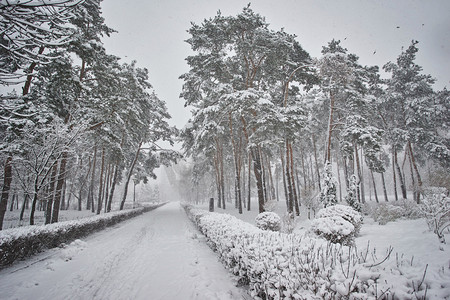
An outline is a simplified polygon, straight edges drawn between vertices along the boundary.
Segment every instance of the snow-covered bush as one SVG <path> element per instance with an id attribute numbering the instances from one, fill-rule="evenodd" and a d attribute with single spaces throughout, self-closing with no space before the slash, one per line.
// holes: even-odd
<path id="1" fill-rule="evenodd" d="M 12 263 L 16 260 L 25 258 L 49 248 L 53 248 L 81 237 L 93 232 L 118 223 L 156 208 L 161 205 L 155 205 L 153 206 L 141 207 L 137 209 L 119 211 L 76 220 L 67 221 L 46 225 L 27 226 L 8 229 L 0 231 L 0 267 L 8 265 Z"/>
<path id="2" fill-rule="evenodd" d="M 257 227 L 263 230 L 280 231 L 281 229 L 281 218 L 276 213 L 272 212 L 263 212 L 259 214 L 258 215 L 255 220 L 256 224 Z"/>
<path id="3" fill-rule="evenodd" d="M 294 214 L 292 213 L 286 212 L 281 219 L 281 231 L 288 234 L 293 233 L 294 230 L 296 226 L 296 218 L 294 218 Z"/>
<path id="4" fill-rule="evenodd" d="M 381 226 L 401 218 L 410 219 L 417 219 L 421 214 L 418 205 L 414 201 L 410 200 L 403 199 L 398 201 L 386 203 L 382 203 L 374 204 L 375 206 L 368 209 L 369 213 L 375 221 L 377 221 Z"/>
<path id="5" fill-rule="evenodd" d="M 391 256 L 392 248 L 380 256 L 372 249 L 367 248 L 359 253 L 356 248 L 329 243 L 321 239 L 315 239 L 310 237 L 262 230 L 227 214 L 212 213 L 185 206 L 186 212 L 205 236 L 208 243 L 218 254 L 225 266 L 236 276 L 241 284 L 248 284 L 251 296 L 255 299 L 414 299 L 424 298 L 434 293 L 434 299 L 450 297 L 450 291 L 443 292 L 441 287 L 447 284 L 443 279 L 428 279 L 423 267 L 402 256 Z"/>
<path id="6" fill-rule="evenodd" d="M 345 245 L 352 245 L 356 236 L 359 232 L 362 224 L 363 218 L 359 213 L 350 206 L 338 205 L 334 205 L 320 210 L 317 215 L 317 218 L 312 221 L 310 230 L 319 236 L 320 236 L 333 243 L 339 243 Z"/>
<path id="7" fill-rule="evenodd" d="M 420 206 L 422 212 L 427 221 L 428 227 L 437 235 L 440 242 L 445 244 L 445 240 L 444 231 L 448 228 L 450 228 L 450 197 L 447 197 L 443 192 L 439 193 L 439 191 L 430 191 L 425 193 L 425 197 Z"/>

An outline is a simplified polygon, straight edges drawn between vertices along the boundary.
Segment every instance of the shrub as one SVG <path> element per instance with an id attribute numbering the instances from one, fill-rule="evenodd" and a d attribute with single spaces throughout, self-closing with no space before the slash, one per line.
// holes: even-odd
<path id="1" fill-rule="evenodd" d="M 349 206 L 339 205 L 335 205 L 323 209 L 318 212 L 317 218 L 312 221 L 310 230 L 319 236 L 320 236 L 333 243 L 339 243 L 345 245 L 352 245 L 356 236 L 359 232 L 361 227 L 363 218 L 358 212 Z"/>
<path id="2" fill-rule="evenodd" d="M 239 283 L 248 285 L 250 293 L 253 299 L 385 299 L 420 299 L 438 291 L 441 299 L 450 298 L 450 291 L 442 292 L 442 286 L 447 286 L 446 278 L 434 279 L 433 285 L 421 284 L 429 281 L 421 266 L 402 256 L 391 256 L 392 248 L 388 250 L 386 257 L 377 257 L 368 253 L 375 253 L 373 249 L 368 248 L 359 253 L 356 248 L 334 244 L 304 236 L 261 230 L 230 215 L 202 211 L 186 206 L 185 211 L 196 224 L 223 263 L 237 278 Z"/>
<path id="3" fill-rule="evenodd" d="M 279 231 L 281 230 L 281 219 L 276 213 L 272 212 L 265 212 L 258 214 L 258 215 L 255 220 L 256 222 L 256 226 L 262 230 Z"/>
<path id="4" fill-rule="evenodd" d="M 419 218 L 421 214 L 417 204 L 413 201 L 404 199 L 402 200 L 393 202 L 376 204 L 376 206 L 369 209 L 369 213 L 373 219 L 381 225 L 383 225 L 401 218 L 410 219 L 414 219 Z"/>
<path id="5" fill-rule="evenodd" d="M 425 197 L 420 207 L 423 215 L 427 220 L 428 227 L 437 235 L 440 242 L 445 244 L 445 238 L 444 233 L 445 229 L 450 228 L 450 197 L 448 197 L 442 192 L 430 190 L 431 191 L 425 192 Z"/>

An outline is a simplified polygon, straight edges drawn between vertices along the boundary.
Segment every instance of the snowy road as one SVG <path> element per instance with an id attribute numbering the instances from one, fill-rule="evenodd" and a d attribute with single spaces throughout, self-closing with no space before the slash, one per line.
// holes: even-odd
<path id="1" fill-rule="evenodd" d="M 202 299 L 243 299 L 242 291 L 234 285 L 232 278 L 217 259 L 216 255 L 207 247 L 186 216 L 178 202 L 169 204 L 81 240 L 77 240 L 64 248 L 50 250 L 39 256 L 13 266 L 0 272 L 0 299 L 149 299 L 153 300 Z"/>

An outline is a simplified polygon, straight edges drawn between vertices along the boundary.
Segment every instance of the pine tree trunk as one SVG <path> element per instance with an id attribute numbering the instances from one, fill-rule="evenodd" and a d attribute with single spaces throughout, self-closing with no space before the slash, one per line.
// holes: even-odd
<path id="1" fill-rule="evenodd" d="M 313 146 L 314 152 L 314 156 L 316 169 L 316 173 L 318 178 L 318 185 L 320 191 L 321 189 L 321 184 L 320 171 L 317 156 L 317 152 L 316 143 L 314 135 L 312 135 Z"/>
<path id="2" fill-rule="evenodd" d="M 248 158 L 248 197 L 247 210 L 250 211 L 251 209 L 251 166 L 252 162 L 251 153 L 249 153 Z"/>
<path id="3" fill-rule="evenodd" d="M 262 179 L 263 193 L 264 205 L 268 200 L 267 190 L 266 183 L 266 173 L 265 169 L 264 160 L 261 152 L 259 150 L 259 156 L 261 160 L 261 167 Z"/>
<path id="4" fill-rule="evenodd" d="M 370 170 L 372 180 L 374 192 L 375 199 L 378 204 L 379 202 L 378 195 L 377 193 L 375 179 L 373 173 L 373 172 L 374 171 Z"/>
<path id="5" fill-rule="evenodd" d="M 393 179 L 393 183 L 394 193 L 395 201 L 398 201 L 397 184 L 396 175 L 395 166 L 394 151 L 395 151 L 393 148 L 392 155 L 392 165 Z"/>
<path id="6" fill-rule="evenodd" d="M 338 180 L 339 190 L 339 201 L 342 202 L 342 188 L 341 179 L 340 170 L 339 157 L 336 157 L 337 169 Z"/>
<path id="7" fill-rule="evenodd" d="M 95 174 L 96 165 L 97 147 L 95 144 L 94 151 L 94 152 L 92 160 L 92 166 L 91 179 L 88 192 L 87 203 L 87 210 L 92 210 L 90 211 L 94 212 L 94 198 L 93 200 L 94 194 Z"/>
<path id="8" fill-rule="evenodd" d="M 8 199 L 9 197 L 9 191 L 11 186 L 12 176 L 12 156 L 8 156 L 6 159 L 4 167 L 4 174 L 3 181 L 2 194 L 0 202 L 0 230 L 2 230 L 3 226 L 4 217 L 6 212 Z"/>
<path id="9" fill-rule="evenodd" d="M 280 148 L 280 156 L 282 168 L 281 174 L 282 174 L 283 183 L 286 206 L 288 209 L 289 207 L 289 200 L 287 184 L 286 176 L 286 172 L 284 156 L 281 146 Z"/>
<path id="10" fill-rule="evenodd" d="M 388 202 L 388 198 L 386 186 L 385 181 L 384 172 L 381 173 L 382 182 L 384 197 L 386 202 Z"/>
<path id="11" fill-rule="evenodd" d="M 14 205 L 16 200 L 16 193 L 13 193 L 10 205 L 10 209 L 9 209 L 11 213 L 14 209 Z"/>
<path id="12" fill-rule="evenodd" d="M 38 198 L 39 187 L 38 186 L 39 178 L 40 177 L 36 176 L 34 182 L 34 190 L 32 202 L 30 214 L 29 220 L 30 225 L 34 225 L 34 216 L 36 208 L 36 206 Z"/>
<path id="13" fill-rule="evenodd" d="M 102 192 L 104 193 L 103 198 L 105 200 L 104 203 L 104 213 L 108 212 L 107 211 L 108 197 L 109 193 L 109 189 L 112 179 L 112 166 L 110 162 L 108 165 L 107 171 L 107 175 L 105 179 L 104 191 Z"/>
<path id="14" fill-rule="evenodd" d="M 114 172 L 111 185 L 107 203 L 107 207 L 106 211 L 108 214 L 111 210 L 112 205 L 112 201 L 115 189 L 117 182 L 118 176 L 118 172 L 119 166 L 116 164 L 114 167 Z"/>
<path id="15" fill-rule="evenodd" d="M 55 197 L 53 207 L 51 223 L 55 223 L 58 222 L 59 217 L 60 203 L 62 195 L 62 191 L 63 185 L 65 181 L 66 169 L 67 158 L 68 154 L 67 151 L 64 151 L 61 157 L 59 171 L 57 185 L 56 183 Z"/>
<path id="16" fill-rule="evenodd" d="M 50 178 L 49 190 L 48 195 L 46 208 L 45 219 L 45 224 L 50 224 L 51 222 L 51 217 L 53 205 L 54 193 L 55 186 L 57 173 L 58 169 L 58 165 L 56 163 L 52 168 L 52 172 Z"/>
<path id="17" fill-rule="evenodd" d="M 333 118 L 335 102 L 335 98 L 334 94 L 330 91 L 330 105 L 329 118 L 327 134 L 327 140 L 325 156 L 325 162 L 330 162 L 331 164 L 331 140 L 333 124 Z"/>
<path id="18" fill-rule="evenodd" d="M 24 196 L 24 200 L 23 201 L 21 210 L 19 220 L 22 221 L 23 221 L 24 214 L 25 210 L 27 207 L 29 199 L 29 194 L 26 192 Z"/>
<path id="19" fill-rule="evenodd" d="M 66 178 L 65 178 L 62 189 L 62 193 L 61 200 L 60 210 L 65 210 L 66 208 L 66 193 L 67 183 L 66 185 L 67 181 Z"/>
<path id="20" fill-rule="evenodd" d="M 397 152 L 395 148 L 394 150 L 394 158 L 396 167 L 398 174 L 399 179 L 402 193 L 403 199 L 407 199 L 406 187 L 404 179 L 402 175 L 402 173 L 399 165 L 398 162 Z"/>
<path id="21" fill-rule="evenodd" d="M 103 204 L 103 181 L 104 173 L 105 155 L 105 149 L 103 146 L 102 150 L 101 163 L 100 172 L 99 187 L 98 191 L 97 212 L 96 211 L 97 216 L 101 212 Z"/>
<path id="22" fill-rule="evenodd" d="M 303 177 L 304 184 L 303 191 L 306 191 L 307 189 L 307 176 L 308 178 L 307 173 L 307 171 L 305 167 L 304 157 L 304 153 L 302 149 L 301 154 L 301 163 L 302 167 Z"/>
<path id="23" fill-rule="evenodd" d="M 416 174 L 417 179 L 418 183 L 417 196 L 417 203 L 420 204 L 420 195 L 422 191 L 422 187 L 423 183 L 417 166 L 411 143 L 412 142 L 408 141 L 408 145 L 410 156 L 411 157 L 412 165 Z"/>
<path id="24" fill-rule="evenodd" d="M 407 148 L 405 152 L 405 158 L 407 155 L 409 162 L 411 179 L 413 190 L 413 200 L 414 202 L 418 202 L 417 197 L 417 187 L 415 181 L 414 173 L 413 169 L 412 162 L 409 150 L 409 148 Z"/>
<path id="25" fill-rule="evenodd" d="M 274 200 L 275 198 L 275 188 L 274 184 L 273 177 L 270 160 L 268 156 L 267 159 L 267 166 L 269 179 L 270 187 L 270 196 L 271 200 Z"/>
<path id="26" fill-rule="evenodd" d="M 126 180 L 124 184 L 124 190 L 121 203 L 120 206 L 120 210 L 123 210 L 127 195 L 129 182 L 131 178 L 132 174 L 140 152 L 143 141 L 141 140 L 138 145 L 138 147 L 136 151 L 136 153 L 130 166 Z"/>
<path id="27" fill-rule="evenodd" d="M 297 190 L 295 185 L 294 170 L 294 166 L 293 153 L 292 144 L 289 143 L 290 153 L 290 163 L 292 187 L 293 194 L 294 200 L 294 206 L 296 214 L 298 217 L 300 215 L 299 202 L 298 203 Z"/>
<path id="28" fill-rule="evenodd" d="M 261 160 L 259 152 L 259 147 L 253 147 L 251 150 L 253 160 L 254 164 L 254 173 L 256 181 L 257 191 L 258 197 L 259 213 L 261 213 L 265 211 L 264 206 L 264 196 L 263 192 L 262 173 Z"/>
<path id="29" fill-rule="evenodd" d="M 289 162 L 290 162 L 290 158 L 288 141 L 286 139 L 286 168 L 285 170 L 286 174 L 286 178 L 288 193 L 288 213 L 292 214 L 294 210 L 293 195 L 292 184 L 291 180 Z"/>
<path id="30" fill-rule="evenodd" d="M 363 203 L 365 203 L 364 186 L 361 170 L 360 162 L 359 157 L 357 145 L 355 143 L 354 148 L 355 158 L 357 170 L 358 178 L 359 181 L 358 185 L 360 186 L 360 201 Z"/>

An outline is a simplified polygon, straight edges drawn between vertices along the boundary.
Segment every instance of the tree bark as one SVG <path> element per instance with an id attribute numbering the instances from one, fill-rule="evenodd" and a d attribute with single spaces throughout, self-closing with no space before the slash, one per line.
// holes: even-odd
<path id="1" fill-rule="evenodd" d="M 394 159 L 396 167 L 398 174 L 399 179 L 402 193 L 403 199 L 407 199 L 406 187 L 404 179 L 402 175 L 402 173 L 400 167 L 398 163 L 398 158 L 396 149 L 394 147 Z"/>
<path id="2" fill-rule="evenodd" d="M 321 189 L 321 184 L 320 171 L 318 162 L 317 155 L 316 143 L 314 135 L 312 135 L 313 146 L 314 152 L 314 156 L 316 169 L 316 173 L 318 178 L 318 185 L 320 191 Z"/>
<path id="3" fill-rule="evenodd" d="M 293 151 L 292 144 L 289 143 L 290 153 L 290 161 L 291 175 L 292 187 L 294 199 L 294 206 L 296 214 L 298 217 L 300 214 L 299 203 L 297 195 L 297 190 L 295 184 L 296 183 L 294 175 L 294 168 Z"/>
<path id="4" fill-rule="evenodd" d="M 361 169 L 360 162 L 357 146 L 355 142 L 354 148 L 356 165 L 357 167 L 357 172 L 359 181 L 360 191 L 360 199 L 362 203 L 365 203 L 364 186 Z"/>
<path id="5" fill-rule="evenodd" d="M 53 204 L 55 186 L 57 173 L 58 169 L 58 165 L 56 163 L 52 168 L 52 172 L 50 178 L 49 191 L 47 199 L 46 213 L 45 216 L 45 224 L 49 224 L 51 223 L 51 219 Z"/>
<path id="6" fill-rule="evenodd" d="M 417 203 L 420 204 L 420 195 L 422 191 L 422 187 L 423 183 L 417 166 L 414 154 L 413 153 L 413 149 L 410 141 L 408 141 L 408 146 L 412 165 L 416 174 L 417 179 L 418 183 L 417 198 Z"/>
<path id="7" fill-rule="evenodd" d="M 252 152 L 252 156 L 254 163 L 254 172 L 256 181 L 258 198 L 259 212 L 260 213 L 264 212 L 265 211 L 264 206 L 264 196 L 263 191 L 262 174 L 261 161 L 259 147 L 253 147 L 251 151 Z"/>
<path id="8" fill-rule="evenodd" d="M 374 196 L 377 203 L 379 203 L 378 195 L 377 193 L 375 180 L 374 175 L 372 170 L 370 170 L 373 186 L 374 192 Z"/>
<path id="9" fill-rule="evenodd" d="M 287 184 L 286 179 L 286 173 L 284 156 L 281 146 L 280 148 L 280 156 L 282 168 L 282 172 L 281 170 L 282 175 L 284 191 L 286 206 L 287 207 L 289 207 L 289 200 Z"/>
<path id="10" fill-rule="evenodd" d="M 251 166 L 252 162 L 251 153 L 249 153 L 248 158 L 248 197 L 247 210 L 250 211 L 251 209 Z"/>
<path id="11" fill-rule="evenodd" d="M 331 140 L 333 124 L 333 117 L 335 106 L 335 98 L 334 94 L 330 91 L 330 107 L 329 118 L 327 136 L 327 140 L 325 156 L 325 162 L 330 162 L 331 164 Z"/>
<path id="12" fill-rule="evenodd" d="M 4 167 L 4 177 L 3 181 L 2 194 L 0 202 L 0 230 L 2 230 L 3 226 L 4 217 L 7 209 L 7 204 L 9 196 L 9 191 L 11 186 L 12 176 L 12 156 L 8 156 L 6 159 Z"/>
<path id="13" fill-rule="evenodd" d="M 342 188 L 341 179 L 340 170 L 339 157 L 336 157 L 337 169 L 338 180 L 339 190 L 339 201 L 342 202 Z"/>
<path id="14" fill-rule="evenodd" d="M 141 140 L 138 145 L 135 156 L 134 157 L 130 166 L 126 180 L 124 184 L 124 190 L 120 206 L 120 210 L 123 210 L 127 195 L 128 189 L 128 185 L 132 175 L 133 170 L 138 158 L 141 148 L 143 141 Z"/>
<path id="15" fill-rule="evenodd" d="M 287 140 L 286 141 L 286 167 L 285 171 L 286 175 L 286 179 L 288 192 L 288 213 L 293 213 L 294 209 L 293 192 L 291 179 L 290 172 L 290 166 L 289 168 L 290 163 L 289 144 Z"/>
<path id="16" fill-rule="evenodd" d="M 58 222 L 60 206 L 61 199 L 62 195 L 62 191 L 63 185 L 65 181 L 66 169 L 67 158 L 68 154 L 66 150 L 64 150 L 61 157 L 59 170 L 58 179 L 56 186 L 55 197 L 54 201 L 53 208 L 51 223 L 55 223 Z"/>
<path id="17" fill-rule="evenodd" d="M 395 201 L 398 201 L 397 184 L 396 174 L 395 167 L 394 149 L 393 147 L 392 154 L 392 163 L 393 181 L 393 185 Z"/>
<path id="18" fill-rule="evenodd" d="M 384 197 L 386 202 L 388 202 L 388 198 L 386 186 L 385 181 L 384 172 L 381 173 L 381 174 L 383 189 Z"/>
<path id="19" fill-rule="evenodd" d="M 27 207 L 29 199 L 29 194 L 26 192 L 25 191 L 24 199 L 23 201 L 21 210 L 19 220 L 23 222 L 24 212 Z"/>
<path id="20" fill-rule="evenodd" d="M 114 172 L 113 176 L 110 190 L 107 203 L 107 207 L 106 211 L 107 213 L 111 211 L 112 201 L 112 200 L 117 182 L 118 176 L 118 172 L 119 166 L 116 164 L 114 168 Z"/>
<path id="21" fill-rule="evenodd" d="M 105 149 L 103 146 L 102 151 L 101 164 L 100 173 L 99 188 L 98 193 L 97 210 L 96 214 L 98 215 L 101 212 L 103 204 L 103 181 L 104 173 L 105 155 Z"/>

